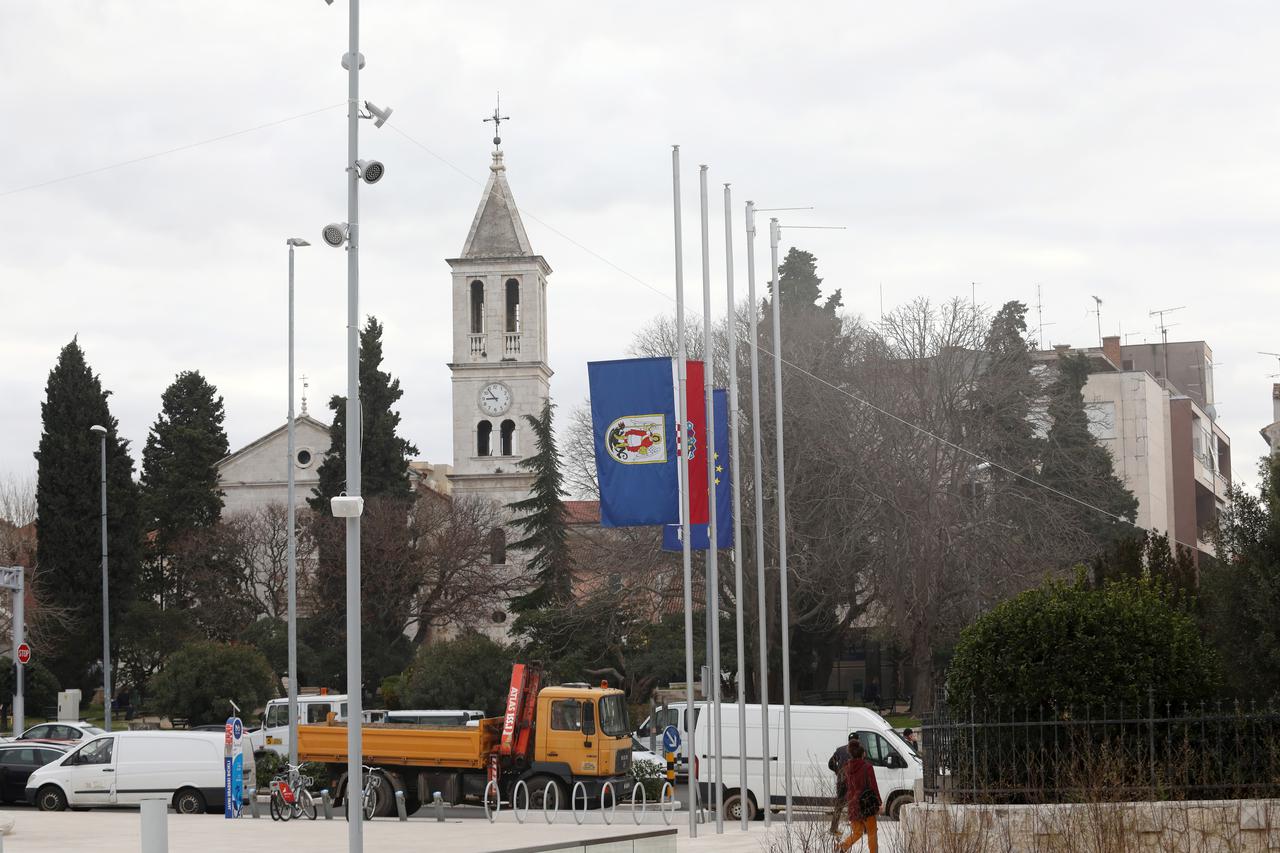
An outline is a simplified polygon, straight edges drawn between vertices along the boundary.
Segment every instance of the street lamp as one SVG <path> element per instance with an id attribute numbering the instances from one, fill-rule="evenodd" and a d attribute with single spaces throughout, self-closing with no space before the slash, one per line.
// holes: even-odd
<path id="1" fill-rule="evenodd" d="M 287 632 L 288 654 L 288 711 L 291 765 L 298 765 L 297 646 L 296 579 L 296 514 L 295 481 L 296 450 L 295 445 L 294 386 L 295 367 L 294 362 L 295 343 L 294 326 L 294 248 L 309 246 L 309 242 L 300 238 L 287 238 L 288 248 L 288 459 L 287 466 L 288 488 L 288 557 L 288 590 L 287 599 L 288 617 Z"/>
<path id="2" fill-rule="evenodd" d="M 109 619 L 107 497 L 106 441 L 108 432 L 106 427 L 94 424 L 89 430 L 100 437 L 101 457 L 101 547 L 103 647 L 103 674 L 104 728 L 109 733 L 112 729 L 112 704 L 109 645 Z"/>
<path id="3" fill-rule="evenodd" d="M 349 47 L 341 63 L 348 73 L 348 150 L 346 164 L 348 195 L 348 215 L 346 224 L 332 224 L 323 230 L 324 242 L 335 248 L 346 245 L 348 284 L 346 435 L 346 493 L 331 500 L 333 516 L 344 518 L 346 529 L 346 624 L 348 769 L 345 795 L 349 814 L 355 814 L 348 827 L 348 853 L 363 853 L 363 831 L 359 808 L 352 810 L 351 805 L 362 790 L 362 692 L 360 566 L 361 462 L 361 414 L 359 396 L 359 264 L 358 190 L 361 179 L 371 184 L 382 178 L 384 165 L 377 161 L 361 161 L 358 151 L 358 122 L 360 118 L 373 119 L 376 127 L 381 127 L 393 111 L 364 101 L 367 112 L 360 111 L 359 72 L 366 62 L 359 50 L 359 0 L 349 0 Z"/>

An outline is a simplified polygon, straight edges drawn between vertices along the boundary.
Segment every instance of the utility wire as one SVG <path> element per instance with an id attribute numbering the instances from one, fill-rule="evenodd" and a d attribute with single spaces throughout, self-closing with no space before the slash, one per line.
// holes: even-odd
<path id="1" fill-rule="evenodd" d="M 789 361 L 784 357 L 782 363 L 794 372 L 818 382 L 868 408 L 938 442 L 1012 476 L 1066 499 L 1109 518 L 1145 530 L 1127 519 L 1012 469 L 934 433 L 895 414 Z M 519 212 L 629 278 L 670 302 L 675 302 L 673 297 L 554 227 L 524 207 L 518 207 Z M 399 128 L 392 125 L 392 129 L 413 144 L 478 186 L 484 186 L 475 177 Z M 776 356 L 766 348 L 757 344 L 758 349 L 771 357 Z M 752 342 L 743 335 L 738 339 L 750 347 Z M 1174 539 L 1175 543 L 1189 548 L 1194 547 Z"/>
<path id="2" fill-rule="evenodd" d="M 207 145 L 321 113 L 345 105 L 346 101 L 335 104 L 207 139 L 148 154 L 138 157 L 32 184 L 7 190 L 0 191 L 0 198 L 103 172 Z"/>

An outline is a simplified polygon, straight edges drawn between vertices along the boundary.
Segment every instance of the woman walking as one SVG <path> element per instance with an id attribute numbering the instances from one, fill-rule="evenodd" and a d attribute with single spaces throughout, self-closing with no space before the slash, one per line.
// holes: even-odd
<path id="1" fill-rule="evenodd" d="M 840 845 L 840 850 L 847 851 L 865 834 L 867 838 L 869 853 L 878 853 L 876 817 L 882 807 L 882 802 L 873 766 L 866 760 L 864 747 L 859 740 L 853 738 L 848 745 L 850 759 L 844 766 L 845 789 L 847 793 L 848 813 L 851 832 Z"/>

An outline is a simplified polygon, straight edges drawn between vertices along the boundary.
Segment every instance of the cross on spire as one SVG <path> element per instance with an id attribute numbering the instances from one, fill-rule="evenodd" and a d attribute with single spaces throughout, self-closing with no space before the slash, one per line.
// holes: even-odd
<path id="1" fill-rule="evenodd" d="M 484 119 L 483 122 L 493 122 L 495 126 L 493 141 L 495 148 L 499 147 L 501 143 L 501 138 L 499 134 L 501 121 L 509 120 L 509 116 L 505 116 L 501 115 L 500 102 L 500 91 L 497 95 L 496 105 L 492 116 Z"/>
<path id="2" fill-rule="evenodd" d="M 301 414 L 306 415 L 308 414 L 307 405 L 307 391 L 309 386 L 307 374 L 302 374 L 301 376 L 303 388 L 301 403 Z"/>

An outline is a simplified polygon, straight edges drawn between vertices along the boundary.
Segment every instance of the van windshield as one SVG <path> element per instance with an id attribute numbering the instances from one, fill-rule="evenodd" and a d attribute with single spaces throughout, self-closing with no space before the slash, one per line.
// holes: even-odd
<path id="1" fill-rule="evenodd" d="M 621 694 L 612 694 L 602 698 L 599 703 L 600 728 L 604 734 L 613 737 L 625 737 L 629 732 L 628 714 L 624 698 Z"/>

